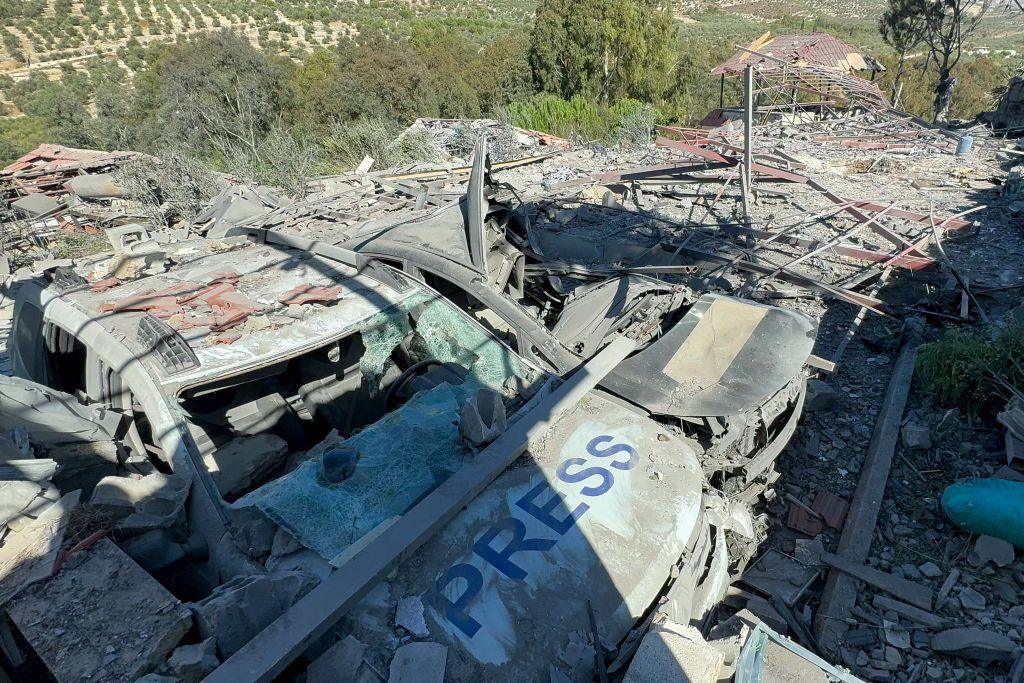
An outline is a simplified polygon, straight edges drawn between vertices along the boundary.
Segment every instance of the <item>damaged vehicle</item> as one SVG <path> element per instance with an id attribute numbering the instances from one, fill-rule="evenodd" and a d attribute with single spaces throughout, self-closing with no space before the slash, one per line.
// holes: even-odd
<path id="1" fill-rule="evenodd" d="M 450 680 L 526 680 L 558 675 L 582 682 L 616 656 L 623 667 L 654 606 L 681 623 L 702 623 L 722 598 L 729 580 L 726 531 L 754 539 L 751 508 L 705 485 L 704 445 L 603 388 L 589 390 L 547 423 L 537 416 L 567 380 L 511 349 L 479 321 L 409 274 L 342 248 L 257 230 L 252 240 L 241 236 L 166 244 L 167 268 L 130 281 L 109 277 L 105 255 L 17 279 L 9 290 L 16 303 L 10 353 L 20 384 L 38 387 L 38 402 L 74 404 L 76 415 L 102 415 L 104 447 L 64 461 L 50 474 L 54 490 L 86 501 L 76 524 L 74 557 L 50 578 L 49 564 L 2 600 L 24 651 L 6 642 L 0 648 L 13 675 L 31 679 L 33 651 L 57 680 L 131 680 L 150 672 L 181 676 L 183 662 L 215 680 L 247 680 L 252 649 L 273 658 L 276 649 L 251 639 L 284 618 L 298 631 L 297 612 L 334 599 L 328 583 L 338 571 L 367 561 L 362 550 L 468 468 L 483 466 L 519 421 L 540 420 L 529 449 L 411 549 L 326 631 L 311 628 L 305 639 L 267 667 L 292 672 L 354 638 L 361 644 L 352 672 L 394 671 L 403 642 L 428 639 L 448 649 L 439 669 Z M 629 303 L 667 316 L 678 293 L 622 282 Z M 720 299 L 689 308 L 715 323 L 696 347 L 694 326 L 677 349 L 701 349 L 734 331 L 713 312 Z M 801 381 L 788 395 L 775 386 L 773 415 L 759 403 L 758 416 L 774 424 L 802 396 Z M 626 311 L 617 321 L 592 333 L 602 342 L 631 329 Z M 82 612 L 90 605 L 107 615 L 100 620 Z M 681 373 L 690 360 L 674 359 L 671 366 Z M 589 356 L 602 345 L 587 337 Z"/>
<path id="2" fill-rule="evenodd" d="M 421 195 L 418 208 L 399 211 L 355 224 L 324 209 L 319 220 L 292 220 L 274 213 L 257 223 L 308 240 L 342 246 L 390 264 L 419 279 L 468 312 L 530 361 L 560 375 L 572 370 L 617 335 L 636 340 L 637 350 L 606 377 L 601 386 L 700 444 L 699 454 L 715 486 L 751 502 L 778 478 L 773 463 L 792 434 L 800 416 L 804 394 L 804 366 L 815 342 L 815 324 L 797 312 L 700 290 L 681 282 L 670 282 L 624 268 L 580 266 L 580 261 L 658 263 L 658 249 L 647 250 L 636 243 L 601 244 L 599 239 L 564 238 L 531 224 L 526 203 L 495 198 L 499 188 L 489 177 L 485 138 L 477 147 L 465 197 L 433 206 Z"/>

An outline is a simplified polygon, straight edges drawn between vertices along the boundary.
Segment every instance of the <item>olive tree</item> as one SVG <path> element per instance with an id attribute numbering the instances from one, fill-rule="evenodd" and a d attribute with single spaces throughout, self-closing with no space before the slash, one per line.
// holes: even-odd
<path id="1" fill-rule="evenodd" d="M 965 44 L 969 37 L 975 33 L 990 7 L 991 0 L 930 0 L 924 14 L 926 26 L 925 38 L 930 50 L 930 56 L 938 68 L 939 78 L 935 89 L 934 112 L 934 120 L 941 122 L 946 120 L 954 89 L 957 82 L 952 74 L 962 55 Z"/>

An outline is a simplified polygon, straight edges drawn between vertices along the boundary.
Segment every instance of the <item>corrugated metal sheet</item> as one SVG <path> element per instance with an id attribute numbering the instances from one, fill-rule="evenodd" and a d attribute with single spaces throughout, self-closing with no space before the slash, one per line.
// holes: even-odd
<path id="1" fill-rule="evenodd" d="M 867 63 L 859 50 L 827 33 L 818 33 L 781 35 L 772 38 L 767 34 L 761 37 L 745 50 L 741 50 L 711 72 L 715 75 L 727 75 L 740 73 L 747 64 L 755 64 L 767 61 L 750 51 L 757 52 L 788 63 L 804 66 L 818 66 L 837 69 L 847 72 L 868 69 Z"/>

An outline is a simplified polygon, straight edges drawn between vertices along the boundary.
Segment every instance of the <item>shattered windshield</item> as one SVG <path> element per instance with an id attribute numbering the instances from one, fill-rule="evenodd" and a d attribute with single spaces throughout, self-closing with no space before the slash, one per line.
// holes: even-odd
<path id="1" fill-rule="evenodd" d="M 182 403 L 190 417 L 190 426 L 220 492 L 238 508 L 256 507 L 328 561 L 377 525 L 403 512 L 452 474 L 472 451 L 461 437 L 454 415 L 481 389 L 497 393 L 509 412 L 514 410 L 532 373 L 518 358 L 450 304 L 427 291 L 408 298 L 372 316 L 339 341 L 301 356 L 252 373 L 248 381 L 233 381 L 230 386 L 209 385 L 190 390 Z M 353 475 L 341 483 L 330 481 L 324 465 L 338 449 L 355 452 L 358 464 Z"/>

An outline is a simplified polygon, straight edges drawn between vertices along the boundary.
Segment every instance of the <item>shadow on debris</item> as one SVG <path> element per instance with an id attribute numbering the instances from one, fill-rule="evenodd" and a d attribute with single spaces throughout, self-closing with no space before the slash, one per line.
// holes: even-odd
<path id="1" fill-rule="evenodd" d="M 226 504 L 180 407 L 166 402 L 167 417 L 147 419 L 157 385 L 138 355 L 111 363 L 97 385 L 83 375 L 91 351 L 74 342 L 98 340 L 114 310 L 64 328 L 47 343 L 41 320 L 36 337 L 16 341 L 45 357 L 42 379 L 74 393 L 28 387 L 36 402 L 4 403 L 3 425 L 17 451 L 3 482 L 25 500 L 7 519 L 1 554 L 6 615 L 0 634 L 4 670 L 15 680 L 65 680 L 130 681 L 152 671 L 196 681 L 293 605 L 346 558 L 320 556 L 256 507 Z M 724 576 L 706 573 L 708 555 L 725 556 L 703 516 L 700 466 L 693 453 L 632 410 L 595 395 L 556 424 L 541 446 L 518 460 L 429 541 L 375 586 L 339 625 L 309 644 L 311 649 L 290 670 L 299 671 L 313 658 L 334 673 L 347 666 L 355 679 L 430 680 L 437 667 L 457 681 L 471 678 L 589 680 L 602 665 L 621 672 L 640 643 L 639 635 L 627 638 L 638 619 L 664 621 L 651 610 L 676 574 L 689 583 L 668 601 L 676 620 L 701 619 L 716 601 Z M 64 419 L 100 425 L 102 434 L 71 429 L 82 438 L 48 442 L 40 427 L 66 432 L 38 412 L 53 409 L 65 413 Z M 658 671 L 676 680 L 672 667 L 693 660 L 672 644 Z M 362 288 L 355 293 L 380 309 L 391 303 Z M 160 292 L 145 294 L 135 303 L 144 306 L 160 299 Z M 176 296 L 189 296 L 209 285 L 177 290 Z M 435 471 L 435 486 L 448 474 Z"/>

